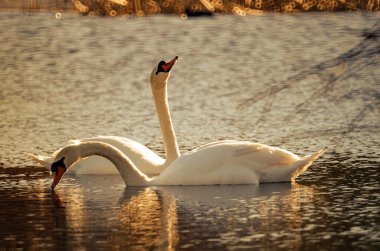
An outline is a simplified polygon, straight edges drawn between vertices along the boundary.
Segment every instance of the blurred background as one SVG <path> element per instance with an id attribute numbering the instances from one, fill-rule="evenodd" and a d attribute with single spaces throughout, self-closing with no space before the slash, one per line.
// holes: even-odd
<path id="1" fill-rule="evenodd" d="M 243 16 L 248 15 L 259 15 L 266 11 L 285 12 L 290 13 L 302 11 L 342 11 L 363 10 L 376 11 L 380 9 L 380 4 L 379 0 L 0 0 L 0 8 L 22 8 L 26 10 L 76 10 L 83 14 L 89 15 L 90 14 L 109 16 L 124 15 L 135 15 L 139 16 L 159 14 L 161 13 L 181 15 L 183 17 L 195 15 L 210 15 L 218 13 L 224 14 L 229 13 Z"/>

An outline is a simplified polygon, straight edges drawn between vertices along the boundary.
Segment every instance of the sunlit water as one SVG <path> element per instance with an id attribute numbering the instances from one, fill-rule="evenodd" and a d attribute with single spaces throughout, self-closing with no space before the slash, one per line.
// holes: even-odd
<path id="1" fill-rule="evenodd" d="M 2 11 L 0 15 L 0 151 L 0 249 L 71 249 L 176 249 L 203 250 L 210 249 L 311 250 L 352 249 L 375 250 L 380 247 L 379 206 L 380 114 L 380 66 L 379 15 L 375 13 L 306 14 L 286 15 L 268 14 L 263 16 L 241 18 L 233 16 L 182 20 L 174 16 L 159 16 L 137 19 L 84 17 L 73 14 L 64 14 L 57 19 L 54 13 L 36 13 L 29 15 Z M 281 147 L 301 155 L 308 154 L 326 146 L 329 150 L 293 184 L 269 184 L 254 186 L 168 187 L 126 188 L 120 176 L 89 176 L 65 177 L 54 194 L 50 189 L 51 177 L 27 158 L 26 153 L 48 154 L 65 145 L 69 139 L 106 135 L 118 135 L 134 139 L 163 154 L 160 133 L 150 92 L 149 75 L 153 66 L 162 59 L 170 59 L 176 55 L 180 56 L 169 81 L 169 100 L 180 147 L 183 152 L 201 144 L 220 139 L 248 140 Z"/>

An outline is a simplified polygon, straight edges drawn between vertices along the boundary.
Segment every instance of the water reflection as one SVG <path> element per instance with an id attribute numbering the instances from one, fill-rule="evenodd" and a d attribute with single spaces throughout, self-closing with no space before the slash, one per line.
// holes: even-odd
<path id="1" fill-rule="evenodd" d="M 280 243 L 286 248 L 301 249 L 303 232 L 313 230 L 313 225 L 302 225 L 303 220 L 309 217 L 304 213 L 305 205 L 313 205 L 318 194 L 313 187 L 292 183 L 269 184 L 257 186 L 214 186 L 125 188 L 121 178 L 116 176 L 95 177 L 87 176 L 79 176 L 74 179 L 65 179 L 59 191 L 52 193 L 47 189 L 50 177 L 40 180 L 27 190 L 27 194 L 39 198 L 41 206 L 37 212 L 41 212 L 44 221 L 33 221 L 26 224 L 34 230 L 16 233 L 17 236 L 39 230 L 35 236 L 45 236 L 44 240 L 32 237 L 31 242 L 25 241 L 27 246 L 39 248 L 41 244 L 69 248 L 82 248 L 94 245 L 98 247 L 130 247 L 148 249 L 163 248 L 171 250 L 176 248 L 249 247 L 273 248 Z M 19 219 L 23 214 L 15 214 Z M 34 215 L 29 215 L 33 218 L 41 218 Z"/>
<path id="2" fill-rule="evenodd" d="M 270 184 L 261 186 L 246 186 L 194 188 L 173 188 L 171 192 L 181 201 L 180 205 L 179 212 L 191 212 L 193 213 L 189 220 L 190 225 L 196 226 L 200 231 L 189 236 L 181 243 L 187 247 L 198 248 L 206 247 L 204 241 L 210 245 L 220 247 L 233 247 L 237 248 L 244 247 L 249 247 L 274 248 L 273 242 L 268 241 L 268 236 L 278 231 L 277 235 L 271 237 L 286 237 L 281 233 L 281 229 L 292 229 L 299 225 L 300 213 L 300 208 L 299 204 L 301 194 L 295 192 L 290 184 Z M 287 236 L 287 241 L 281 244 L 293 248 L 299 245 L 300 234 L 292 236 Z M 191 232 L 191 228 L 185 224 L 180 224 L 181 231 L 185 231 Z M 211 235 L 205 235 L 203 234 L 211 230 Z"/>
<path id="3" fill-rule="evenodd" d="M 136 190 L 127 188 L 124 195 L 121 199 L 122 204 L 118 217 L 130 239 L 134 240 L 145 247 L 167 247 L 171 249 L 178 247 L 183 248 L 204 248 L 210 244 L 222 247 L 233 246 L 239 247 L 243 243 L 250 246 L 255 245 L 271 248 L 272 244 L 266 240 L 267 234 L 278 228 L 302 229 L 301 222 L 302 215 L 300 202 L 306 203 L 313 198 L 313 188 L 296 184 L 271 184 L 259 186 L 206 186 L 184 187 L 166 187 L 144 188 Z M 285 245 L 296 249 L 301 246 L 301 230 L 297 234 L 281 233 L 273 234 L 273 238 L 290 238 Z M 215 229 L 210 234 L 210 229 Z M 273 222 L 274 218 L 279 219 Z"/>
<path id="4" fill-rule="evenodd" d="M 142 245 L 143 248 L 165 247 L 169 250 L 174 250 L 174 249 L 178 242 L 178 231 L 177 226 L 178 216 L 176 210 L 177 206 L 176 199 L 170 194 L 164 193 L 159 190 L 151 188 L 144 188 L 140 190 L 126 189 L 124 195 L 121 199 L 122 206 L 118 214 L 118 217 L 124 228 L 128 233 L 129 238 Z"/>
<path id="5" fill-rule="evenodd" d="M 312 203 L 314 196 L 314 188 L 302 185 L 285 183 L 256 186 L 199 186 L 183 187 L 179 186 L 145 187 L 140 188 L 130 187 L 123 190 L 122 184 L 116 185 L 118 180 L 116 176 L 96 177 L 79 176 L 77 185 L 72 188 L 65 186 L 74 181 L 66 181 L 62 189 L 51 195 L 56 211 L 55 216 L 58 227 L 63 226 L 71 231 L 68 236 L 63 235 L 71 246 L 89 245 L 88 234 L 96 236 L 97 244 L 106 246 L 114 245 L 147 249 L 163 248 L 171 250 L 178 248 L 206 248 L 210 246 L 223 248 L 228 246 L 237 248 L 243 245 L 271 248 L 275 245 L 272 241 L 268 241 L 268 237 L 282 242 L 282 245 L 296 249 L 301 246 L 302 228 L 302 204 Z M 293 234 L 282 229 L 297 229 Z M 100 235 L 108 233 L 108 237 L 103 240 Z M 102 227 L 100 233 L 96 227 Z M 66 202 L 62 202 L 63 195 Z"/>
<path id="6" fill-rule="evenodd" d="M 367 181 L 367 185 L 361 188 L 339 184 L 340 177 L 331 173 L 333 169 L 321 170 L 324 180 L 310 182 L 306 179 L 298 183 L 287 183 L 239 186 L 201 186 L 126 187 L 119 176 L 80 176 L 63 180 L 60 189 L 53 194 L 49 188 L 50 178 L 44 171 L 37 175 L 21 173 L 23 169 L 16 169 L 12 174 L 2 172 L 0 200 L 1 208 L 13 209 L 1 212 L 0 225 L 1 246 L 8 248 L 81 249 L 88 248 L 107 249 L 111 248 L 152 249 L 236 249 L 247 248 L 299 250 L 309 248 L 341 247 L 343 242 L 348 241 L 357 245 L 373 247 L 378 237 L 375 224 L 378 210 L 373 192 L 376 186 Z M 368 179 L 373 180 L 376 174 L 367 172 Z M 359 174 L 357 179 L 364 179 Z M 328 167 L 334 167 L 333 162 Z"/>

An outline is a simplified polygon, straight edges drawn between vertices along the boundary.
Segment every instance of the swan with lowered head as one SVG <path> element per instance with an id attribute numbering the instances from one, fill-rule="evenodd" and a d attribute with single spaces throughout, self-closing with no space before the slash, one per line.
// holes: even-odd
<path id="1" fill-rule="evenodd" d="M 322 150 L 302 158 L 288 151 L 275 147 L 243 141 L 225 140 L 210 143 L 199 147 L 179 157 L 173 161 L 156 177 L 150 178 L 144 174 L 131 158 L 112 145 L 101 142 L 79 142 L 61 149 L 56 155 L 51 168 L 56 173 L 52 187 L 56 186 L 67 168 L 82 158 L 94 155 L 98 155 L 108 159 L 114 164 L 122 176 L 127 185 L 137 186 L 152 185 L 203 185 L 226 184 L 251 184 L 269 182 L 284 182 L 293 180 L 310 166 L 325 150 Z M 157 112 L 163 104 L 166 115 L 159 119 L 161 127 L 165 145 L 177 146 L 176 140 L 173 128 L 167 130 L 162 127 L 171 122 L 166 95 L 166 88 L 169 71 L 159 71 L 160 64 L 151 72 L 152 93 L 161 93 L 160 97 L 165 97 L 166 102 L 156 103 Z M 174 151 L 178 153 L 178 147 L 171 149 L 165 148 L 166 152 Z"/>
<path id="2" fill-rule="evenodd" d="M 131 139 L 117 136 L 102 136 L 73 140 L 74 143 L 91 142 L 95 141 L 109 144 L 117 148 L 129 157 L 129 158 L 139 170 L 148 175 L 157 175 L 168 166 L 177 158 L 181 155 L 177 143 L 173 125 L 171 119 L 167 96 L 167 81 L 162 81 L 163 76 L 159 73 L 165 73 L 165 79 L 169 73 L 178 57 L 174 57 L 171 61 L 167 62 L 161 61 L 154 70 L 156 74 L 152 74 L 150 79 L 152 91 L 160 126 L 166 155 L 166 159 L 164 159 L 142 144 Z M 70 174 L 117 174 L 118 172 L 112 163 L 103 157 L 95 156 L 90 156 L 75 163 L 68 172 Z M 46 168 L 49 169 L 58 153 L 62 149 L 59 149 L 50 156 L 46 156 L 29 154 L 31 158 Z"/>

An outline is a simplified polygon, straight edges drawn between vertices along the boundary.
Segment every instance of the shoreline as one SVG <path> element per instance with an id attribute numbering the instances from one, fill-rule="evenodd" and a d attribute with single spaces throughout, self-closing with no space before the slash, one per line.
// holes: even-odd
<path id="1" fill-rule="evenodd" d="M 267 0 L 245 1 L 244 4 L 239 1 L 234 0 L 214 1 L 205 0 L 193 1 L 187 0 L 180 4 L 170 3 L 162 0 L 150 1 L 136 0 L 132 1 L 118 0 L 107 0 L 103 1 L 87 0 L 58 0 L 53 3 L 46 0 L 16 0 L 16 1 L 0 3 L 0 10 L 12 10 L 24 12 L 53 11 L 66 12 L 75 12 L 84 15 L 115 16 L 148 16 L 160 14 L 171 14 L 178 15 L 185 18 L 188 17 L 211 16 L 215 14 L 232 14 L 240 16 L 259 15 L 272 12 L 279 13 L 320 12 L 371 11 L 376 12 L 380 10 L 379 2 L 375 2 L 371 0 L 358 1 L 320 0 Z"/>

